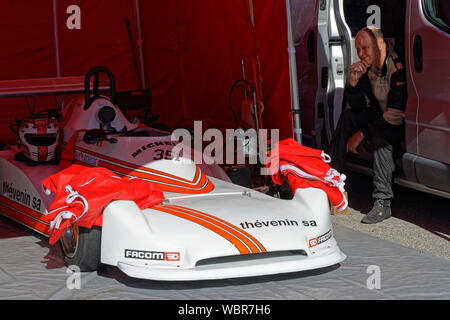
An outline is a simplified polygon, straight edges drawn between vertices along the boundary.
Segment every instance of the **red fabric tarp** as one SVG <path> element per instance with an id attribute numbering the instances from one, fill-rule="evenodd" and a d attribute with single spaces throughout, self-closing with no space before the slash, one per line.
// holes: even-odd
<path id="1" fill-rule="evenodd" d="M 267 167 L 269 167 L 273 182 L 280 185 L 287 179 L 293 195 L 298 188 L 317 188 L 323 190 L 327 195 L 330 202 L 335 206 L 338 211 L 342 211 L 346 209 L 348 205 L 344 190 L 346 176 L 327 165 L 331 158 L 321 150 L 311 148 L 301 145 L 293 139 L 289 138 L 281 141 L 276 144 L 274 149 L 271 153 Z"/>
<path id="2" fill-rule="evenodd" d="M 289 113 L 291 106 L 286 27 L 286 11 L 284 1 L 272 0 L 253 0 L 254 28 L 252 24 L 248 0 L 232 0 L 222 1 L 200 0 L 183 1 L 179 0 L 141 0 L 141 13 L 146 86 L 153 90 L 153 113 L 161 115 L 160 121 L 174 128 L 192 125 L 192 120 L 204 120 L 204 127 L 234 128 L 234 120 L 228 104 L 228 95 L 232 84 L 242 76 L 240 60 L 245 57 L 255 57 L 258 76 L 262 81 L 263 100 L 265 107 L 263 118 L 265 128 L 280 128 L 280 138 L 292 137 L 292 125 Z M 2 32 L 2 49 L 0 53 L 0 80 L 55 77 L 59 66 L 60 76 L 74 76 L 83 75 L 95 65 L 104 65 L 115 74 L 118 91 L 139 89 L 139 81 L 124 19 L 129 18 L 135 49 L 137 53 L 135 2 L 127 0 L 35 0 L 23 1 L 1 0 L 0 25 Z M 0 99 L 3 115 L 0 125 L 0 138 L 7 141 L 11 136 L 7 129 L 14 116 L 28 115 L 24 98 Z M 70 30 L 65 23 L 72 17 L 72 12 L 67 10 L 72 4 L 80 7 L 81 28 Z M 37 103 L 38 108 L 48 108 L 56 105 L 52 98 L 39 97 Z M 237 90 L 232 104 L 238 109 L 243 94 Z M 253 76 L 247 67 L 247 79 L 253 81 Z"/>
<path id="3" fill-rule="evenodd" d="M 55 197 L 49 207 L 49 213 L 42 218 L 50 224 L 50 244 L 54 244 L 66 230 L 69 227 L 74 223 L 79 227 L 90 228 L 95 225 L 101 227 L 103 209 L 111 202 L 115 200 L 125 200 L 134 201 L 141 210 L 148 208 L 161 203 L 164 199 L 163 193 L 158 185 L 141 179 L 127 179 L 119 177 L 109 170 L 105 168 L 94 167 L 94 168 L 77 165 L 71 165 L 65 169 L 45 179 L 41 182 L 47 193 L 54 193 Z"/>

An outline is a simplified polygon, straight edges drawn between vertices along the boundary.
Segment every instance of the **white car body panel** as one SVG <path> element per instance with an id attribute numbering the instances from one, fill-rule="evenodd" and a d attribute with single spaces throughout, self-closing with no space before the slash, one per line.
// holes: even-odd
<path id="1" fill-rule="evenodd" d="M 314 188 L 298 189 L 294 200 L 284 200 L 276 199 L 242 187 L 236 187 L 236 192 L 231 192 L 227 195 L 220 193 L 220 181 L 214 179 L 215 191 L 210 194 L 187 198 L 168 197 L 168 205 L 178 205 L 204 212 L 214 212 L 214 216 L 232 224 L 259 241 L 267 252 L 263 253 L 243 254 L 228 240 L 207 228 L 194 222 L 152 209 L 141 210 L 131 201 L 117 201 L 111 204 L 105 209 L 103 219 L 102 250 L 102 262 L 117 266 L 126 273 L 135 277 L 159 280 L 200 280 L 252 276 L 299 271 L 329 266 L 343 261 L 346 257 L 339 249 L 334 237 L 310 249 L 309 240 L 331 232 L 332 228 L 326 194 L 322 191 Z M 124 252 L 128 249 L 143 252 L 166 252 L 179 253 L 179 261 L 158 260 L 126 257 Z M 129 234 L 119 233 L 125 224 L 127 228 L 133 228 L 133 232 Z M 303 221 L 316 221 L 317 227 L 303 225 Z"/>

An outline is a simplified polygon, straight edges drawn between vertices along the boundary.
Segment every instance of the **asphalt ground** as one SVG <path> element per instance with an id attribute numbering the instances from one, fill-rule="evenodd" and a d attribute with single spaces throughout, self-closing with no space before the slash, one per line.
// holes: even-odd
<path id="1" fill-rule="evenodd" d="M 403 300 L 447 300 L 450 296 L 449 243 L 448 206 L 450 201 L 401 187 L 396 187 L 397 201 L 393 203 L 394 216 L 376 225 L 364 225 L 360 223 L 363 213 L 371 208 L 371 179 L 365 176 L 349 175 L 347 186 L 351 208 L 345 214 L 333 215 L 335 236 L 341 249 L 348 257 L 340 264 L 323 268 L 285 274 L 231 279 L 181 282 L 166 282 L 131 278 L 115 267 L 109 266 L 101 271 L 84 273 L 76 275 L 66 267 L 59 245 L 50 246 L 46 238 L 0 215 L 0 300 L 42 299 L 47 300 L 203 300 Z M 78 279 L 79 287 L 73 288 L 73 279 Z M 378 283 L 379 287 L 373 288 L 368 285 Z"/>
<path id="2" fill-rule="evenodd" d="M 377 224 L 368 225 L 360 222 L 363 217 L 373 207 L 373 201 L 371 197 L 372 189 L 372 178 L 358 173 L 346 172 L 347 177 L 345 188 L 348 193 L 349 207 L 346 213 L 332 215 L 333 224 L 342 225 L 354 230 L 410 248 L 450 260 L 450 199 L 437 196 L 394 184 L 394 192 L 395 198 L 391 206 L 392 210 L 392 217 Z"/>

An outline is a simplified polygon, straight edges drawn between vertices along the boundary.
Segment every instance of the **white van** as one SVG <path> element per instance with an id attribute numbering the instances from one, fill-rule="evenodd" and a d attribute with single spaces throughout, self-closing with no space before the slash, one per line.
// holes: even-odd
<path id="1" fill-rule="evenodd" d="M 354 46 L 355 36 L 360 29 L 371 24 L 381 28 L 388 43 L 392 46 L 405 64 L 407 75 L 408 98 L 406 110 L 406 140 L 404 146 L 404 154 L 396 161 L 398 165 L 395 174 L 394 182 L 420 190 L 450 198 L 450 0 L 291 0 L 291 11 L 296 54 L 303 143 L 311 146 L 325 149 L 329 143 L 343 107 L 343 90 L 348 78 L 348 69 L 353 62 L 358 60 Z M 350 169 L 371 175 L 371 155 L 361 149 L 360 156 L 351 156 L 345 165 Z"/>

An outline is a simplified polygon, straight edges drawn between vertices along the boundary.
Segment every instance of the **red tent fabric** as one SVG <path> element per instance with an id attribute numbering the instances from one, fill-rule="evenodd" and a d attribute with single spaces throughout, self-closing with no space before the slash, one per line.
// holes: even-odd
<path id="1" fill-rule="evenodd" d="M 241 59 L 248 57 L 255 59 L 257 83 L 253 83 L 253 70 L 247 70 L 246 78 L 260 89 L 265 107 L 263 118 L 265 128 L 280 128 L 280 138 L 292 137 L 292 124 L 288 114 L 291 108 L 286 28 L 286 11 L 284 1 L 270 0 L 253 0 L 254 26 L 251 19 L 249 0 L 212 1 L 208 0 L 181 1 L 175 0 L 141 0 L 140 12 L 143 42 L 137 40 L 135 1 L 123 0 L 32 0 L 27 1 L 6 1 L 0 12 L 0 24 L 4 35 L 0 52 L 0 80 L 4 80 L 83 75 L 94 66 L 102 65 L 110 69 L 116 77 L 117 91 L 140 89 L 140 84 L 126 26 L 125 19 L 129 18 L 135 52 L 138 53 L 138 44 L 142 43 L 144 59 L 146 87 L 152 89 L 153 99 L 153 113 L 161 115 L 160 120 L 171 127 L 192 126 L 193 120 L 204 120 L 203 128 L 214 127 L 221 129 L 234 128 L 234 120 L 228 104 L 228 94 L 233 83 L 242 77 Z M 2 98 L 1 102 L 4 115 L 0 121 L 0 137 L 12 143 L 13 139 L 7 128 L 16 116 L 22 117 L 28 114 L 24 98 Z M 47 108 L 55 106 L 54 99 L 38 97 L 37 108 Z M 79 8 L 79 29 L 69 29 L 74 17 L 73 5 Z M 238 107 L 242 98 L 242 92 L 235 91 L 233 106 Z"/>

